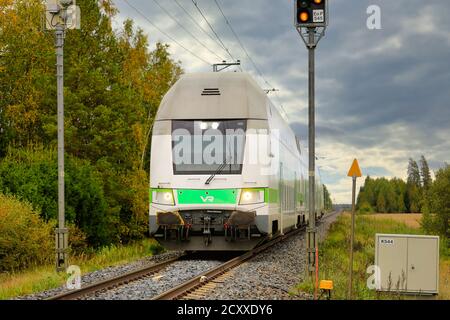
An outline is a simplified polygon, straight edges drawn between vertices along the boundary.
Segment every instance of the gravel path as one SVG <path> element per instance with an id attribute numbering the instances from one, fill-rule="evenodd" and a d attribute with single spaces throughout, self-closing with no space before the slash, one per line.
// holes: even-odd
<path id="1" fill-rule="evenodd" d="M 304 232 L 275 245 L 251 260 L 234 269 L 232 275 L 224 282 L 211 291 L 206 299 L 211 300 L 298 300 L 313 299 L 311 295 L 304 293 L 289 294 L 289 292 L 294 292 L 293 287 L 303 280 L 306 266 L 306 241 Z M 330 225 L 337 219 L 338 215 L 334 215 L 321 223 L 318 229 L 319 241 L 323 240 L 326 236 Z"/>
<path id="2" fill-rule="evenodd" d="M 82 276 L 82 287 L 105 280 L 136 270 L 179 256 L 183 253 L 181 252 L 170 252 L 162 254 L 153 256 L 142 259 L 129 264 L 111 267 L 107 268 L 83 275 Z M 38 293 L 20 297 L 16 298 L 16 300 L 39 300 L 48 298 L 69 291 L 65 286 L 57 288 Z"/>

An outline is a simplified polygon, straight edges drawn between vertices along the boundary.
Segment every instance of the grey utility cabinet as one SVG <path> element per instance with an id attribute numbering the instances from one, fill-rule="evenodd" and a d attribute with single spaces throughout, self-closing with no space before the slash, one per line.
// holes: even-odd
<path id="1" fill-rule="evenodd" d="M 382 234 L 376 234 L 375 245 L 375 265 L 379 267 L 381 278 L 381 286 L 380 291 L 398 291 L 403 293 L 420 294 L 438 294 L 439 290 L 439 236 L 404 235 Z"/>

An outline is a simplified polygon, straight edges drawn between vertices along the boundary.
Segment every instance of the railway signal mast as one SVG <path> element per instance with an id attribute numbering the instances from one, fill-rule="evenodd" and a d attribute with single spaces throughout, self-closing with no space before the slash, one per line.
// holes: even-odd
<path id="1" fill-rule="evenodd" d="M 67 264 L 68 230 L 65 226 L 65 222 L 64 165 L 64 92 L 63 88 L 64 82 L 64 66 L 63 62 L 64 54 L 64 40 L 66 30 L 73 29 L 80 29 L 80 9 L 76 4 L 76 0 L 46 0 L 45 25 L 45 29 L 51 31 L 55 31 L 56 41 L 55 48 L 56 46 L 57 68 L 57 97 L 58 131 L 58 227 L 55 234 L 56 242 L 56 269 L 60 272 L 66 270 Z"/>
<path id="2" fill-rule="evenodd" d="M 308 262 L 307 271 L 312 277 L 316 269 L 317 265 L 316 257 L 317 245 L 315 218 L 315 181 L 316 177 L 315 170 L 315 50 L 319 42 L 324 35 L 328 22 L 328 0 L 294 0 L 295 22 L 295 26 L 306 46 L 309 53 L 309 148 L 309 225 L 307 231 Z"/>

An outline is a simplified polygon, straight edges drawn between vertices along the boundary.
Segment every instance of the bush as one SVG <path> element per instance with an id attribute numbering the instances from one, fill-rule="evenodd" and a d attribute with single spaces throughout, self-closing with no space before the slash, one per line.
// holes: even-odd
<path id="1" fill-rule="evenodd" d="M 111 164 L 101 159 L 93 165 L 88 161 L 66 154 L 65 169 L 65 214 L 67 223 L 79 229 L 86 237 L 87 243 L 95 248 L 111 244 L 128 243 L 143 238 L 148 230 L 148 174 L 142 170 L 133 170 L 119 171 Z M 32 204 L 33 208 L 40 213 L 42 219 L 46 222 L 57 219 L 58 211 L 58 194 L 57 155 L 56 150 L 39 147 L 32 147 L 25 149 L 9 149 L 5 158 L 0 160 L 0 192 L 13 195 Z M 80 242 L 72 245 L 75 251 L 80 251 L 85 245 L 84 240 L 76 234 L 77 238 Z M 75 238 L 69 235 L 69 243 Z"/>
<path id="2" fill-rule="evenodd" d="M 68 228 L 69 239 L 70 254 L 77 255 L 82 255 L 88 252 L 89 250 L 89 246 L 87 240 L 86 234 L 80 229 L 76 226 L 72 224 L 68 224 L 66 227 Z"/>
<path id="3" fill-rule="evenodd" d="M 101 175 L 104 186 L 106 200 L 109 206 L 108 210 L 111 222 L 111 226 L 115 226 L 116 234 L 116 243 L 126 244 L 143 238 L 148 231 L 148 183 L 149 179 L 147 173 L 142 170 L 117 171 L 112 165 L 102 160 L 96 162 L 96 167 Z"/>
<path id="4" fill-rule="evenodd" d="M 32 204 L 33 208 L 40 213 L 41 218 L 46 222 L 57 219 L 58 188 L 57 165 L 57 154 L 55 150 L 47 150 L 39 147 L 21 150 L 10 149 L 6 157 L 0 161 L 0 191 L 6 194 L 12 194 Z M 65 177 L 65 214 L 67 222 L 78 227 L 86 235 L 88 243 L 95 246 L 109 244 L 112 240 L 115 233 L 111 226 L 103 190 L 103 184 L 96 169 L 87 162 L 66 154 Z"/>
<path id="5" fill-rule="evenodd" d="M 361 215 L 362 214 L 374 213 L 374 209 L 372 208 L 368 202 L 364 202 L 359 208 L 358 211 Z"/>
<path id="6" fill-rule="evenodd" d="M 165 250 L 163 246 L 160 246 L 162 245 L 158 243 L 154 243 L 150 245 L 149 249 L 149 253 L 151 253 L 151 255 L 158 255 L 164 252 Z"/>
<path id="7" fill-rule="evenodd" d="M 0 272 L 7 271 L 12 271 L 48 262 L 54 258 L 54 247 L 53 224 L 44 222 L 28 203 L 20 201 L 14 197 L 0 194 Z"/>

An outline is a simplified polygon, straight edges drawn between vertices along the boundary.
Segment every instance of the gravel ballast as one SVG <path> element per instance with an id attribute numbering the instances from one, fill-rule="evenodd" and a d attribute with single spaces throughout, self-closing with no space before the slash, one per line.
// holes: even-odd
<path id="1" fill-rule="evenodd" d="M 121 275 L 149 266 L 174 258 L 182 255 L 182 252 L 169 252 L 158 255 L 147 257 L 131 263 L 107 268 L 82 275 L 81 283 L 82 287 L 106 280 Z M 66 286 L 61 286 L 61 287 L 45 291 L 16 298 L 16 300 L 41 300 L 64 293 L 69 291 Z"/>
<path id="2" fill-rule="evenodd" d="M 305 233 L 304 232 L 283 241 L 270 248 L 249 261 L 232 270 L 225 282 L 220 283 L 203 298 L 209 300 L 298 300 L 312 299 L 311 295 L 293 290 L 294 286 L 304 279 L 306 264 L 306 244 Z M 121 286 L 113 289 L 100 291 L 83 298 L 89 300 L 137 300 L 148 299 L 174 287 L 223 263 L 223 259 L 210 258 L 207 259 L 194 258 L 190 259 L 181 259 L 168 266 L 157 274 Z M 108 268 L 90 273 L 82 276 L 82 287 L 111 278 L 182 255 L 182 252 L 170 252 L 142 259 L 130 264 Z M 59 288 L 17 298 L 23 300 L 37 300 L 44 299 L 67 292 L 67 288 L 64 286 Z M 318 233 L 319 241 L 325 238 L 330 225 L 337 219 L 338 215 L 336 214 L 322 221 L 318 226 Z"/>
<path id="3" fill-rule="evenodd" d="M 314 299 L 311 295 L 293 290 L 294 286 L 302 281 L 305 275 L 306 263 L 306 242 L 305 233 L 304 232 L 277 244 L 266 251 L 260 254 L 253 259 L 239 266 L 233 270 L 233 274 L 224 283 L 220 284 L 207 295 L 204 299 L 213 300 L 301 300 Z M 336 214 L 324 220 L 318 226 L 318 233 L 319 241 L 323 240 L 326 236 L 330 225 L 337 219 L 338 215 Z"/>

